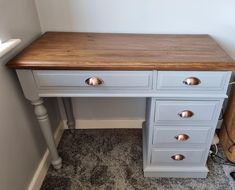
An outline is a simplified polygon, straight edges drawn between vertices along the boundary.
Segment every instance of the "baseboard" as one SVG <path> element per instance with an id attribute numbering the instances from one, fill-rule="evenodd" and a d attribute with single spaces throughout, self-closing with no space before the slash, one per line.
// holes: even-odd
<path id="1" fill-rule="evenodd" d="M 43 157 L 40 162 L 32 179 L 28 188 L 28 190 L 39 190 L 45 177 L 47 172 L 50 165 L 50 163 L 49 150 L 47 149 L 43 156 Z M 54 137 L 56 145 L 58 145 L 60 140 L 63 133 L 64 128 L 64 123 L 62 122 L 61 121 L 57 129 L 54 134 Z"/>
<path id="2" fill-rule="evenodd" d="M 78 129 L 97 129 L 120 128 L 142 128 L 142 123 L 145 121 L 142 119 L 138 119 L 136 120 L 76 120 L 76 124 L 75 128 Z M 67 122 L 68 121 L 64 120 L 64 125 L 67 129 Z"/>
<path id="3" fill-rule="evenodd" d="M 209 170 L 208 169 L 206 166 L 190 166 L 186 167 L 186 166 L 177 167 L 171 166 L 173 167 L 165 166 L 158 166 L 160 167 L 154 166 L 148 166 L 144 168 L 144 177 L 155 177 L 160 178 L 158 177 L 176 178 L 206 178 Z"/>

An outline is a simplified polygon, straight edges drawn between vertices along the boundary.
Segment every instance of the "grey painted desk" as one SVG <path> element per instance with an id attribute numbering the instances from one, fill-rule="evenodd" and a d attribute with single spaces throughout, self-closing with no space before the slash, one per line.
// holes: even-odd
<path id="1" fill-rule="evenodd" d="M 10 68 L 16 69 L 25 97 L 31 101 L 35 108 L 35 114 L 39 122 L 50 152 L 54 169 L 62 168 L 62 161 L 57 152 L 52 133 L 47 111 L 43 104 L 42 97 L 63 97 L 69 127 L 73 128 L 75 124 L 72 112 L 70 97 L 146 97 L 146 121 L 143 126 L 143 145 L 144 175 L 155 177 L 188 177 L 203 178 L 207 176 L 208 171 L 206 164 L 209 150 L 220 112 L 227 90 L 231 74 L 230 70 L 234 69 L 234 61 L 207 35 L 130 35 L 71 33 L 47 33 L 36 41 L 27 49 L 8 64 Z"/>

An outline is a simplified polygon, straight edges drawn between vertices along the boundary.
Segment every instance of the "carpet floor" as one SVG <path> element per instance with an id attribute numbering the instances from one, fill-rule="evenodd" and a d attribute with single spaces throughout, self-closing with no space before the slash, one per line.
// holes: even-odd
<path id="1" fill-rule="evenodd" d="M 42 185 L 40 190 L 140 190 L 144 189 L 149 190 L 232 190 L 228 179 L 223 170 L 222 165 L 215 163 L 209 158 L 208 161 L 208 166 L 210 171 L 206 179 L 191 179 L 169 178 L 144 178 L 142 169 L 143 165 L 142 150 L 142 133 L 141 129 L 108 129 L 104 130 L 100 129 L 94 130 L 88 129 L 90 130 L 73 130 L 75 131 L 65 130 L 58 148 L 59 153 L 63 160 L 63 168 L 56 172 L 51 165 Z"/>

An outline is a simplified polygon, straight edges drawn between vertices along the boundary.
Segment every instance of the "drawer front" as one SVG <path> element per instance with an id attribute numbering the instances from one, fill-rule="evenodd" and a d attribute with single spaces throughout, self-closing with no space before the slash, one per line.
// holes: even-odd
<path id="1" fill-rule="evenodd" d="M 153 140 L 153 144 L 164 144 L 183 145 L 188 145 L 200 143 L 201 144 L 206 144 L 210 135 L 211 128 L 200 128 L 200 129 L 193 127 L 189 128 L 179 129 L 179 127 L 175 128 L 176 127 L 155 127 L 154 132 Z"/>
<path id="2" fill-rule="evenodd" d="M 161 149 L 152 149 L 152 153 L 151 164 L 156 165 L 161 165 L 161 166 L 165 165 L 170 166 L 170 165 L 174 166 L 181 165 L 190 165 L 188 164 L 194 165 L 198 165 L 203 163 L 204 153 L 205 153 L 204 149 Z"/>
<path id="3" fill-rule="evenodd" d="M 182 91 L 185 93 L 189 93 L 202 92 L 204 91 L 209 92 L 211 91 L 212 93 L 216 91 L 218 92 L 220 91 L 226 93 L 227 88 L 229 80 L 230 80 L 231 72 L 191 72 L 187 71 L 183 72 L 179 71 L 160 71 L 158 72 L 157 81 L 157 89 L 160 90 L 170 91 L 174 90 L 178 91 Z"/>
<path id="4" fill-rule="evenodd" d="M 100 89 L 104 90 L 105 89 L 152 89 L 152 71 L 133 71 L 135 72 L 127 71 L 45 71 L 37 70 L 33 71 L 36 82 L 39 89 L 70 89 L 88 89 L 93 90 Z"/>
<path id="5" fill-rule="evenodd" d="M 220 101 L 156 101 L 155 106 L 155 122 L 164 122 L 164 124 L 193 124 L 198 122 L 198 124 L 202 124 L 201 122 L 205 121 L 206 122 L 212 122 L 216 120 L 219 114 L 218 114 L 220 106 Z"/>

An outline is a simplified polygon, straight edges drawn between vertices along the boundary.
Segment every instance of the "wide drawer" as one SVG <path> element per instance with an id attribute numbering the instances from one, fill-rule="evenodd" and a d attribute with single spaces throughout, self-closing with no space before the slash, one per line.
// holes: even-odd
<path id="1" fill-rule="evenodd" d="M 203 149 L 159 149 L 156 148 L 152 149 L 152 153 L 151 164 L 155 165 L 159 165 L 163 166 L 165 165 L 170 166 L 170 165 L 174 166 L 179 165 L 190 165 L 188 164 L 195 165 L 202 164 L 204 156 L 205 150 Z"/>
<path id="2" fill-rule="evenodd" d="M 203 124 L 200 122 L 213 122 L 218 119 L 219 112 L 221 105 L 220 101 L 197 101 L 199 100 L 191 101 L 163 101 L 157 100 L 155 104 L 155 122 L 160 122 L 160 123 L 164 122 L 164 124 L 195 124 L 193 123 Z"/>
<path id="3" fill-rule="evenodd" d="M 33 72 L 36 83 L 39 89 L 78 89 L 76 88 L 83 89 L 91 89 L 89 90 L 104 89 L 152 89 L 152 71 L 134 71 L 136 72 L 128 71 L 49 71 L 35 70 Z"/>
<path id="4" fill-rule="evenodd" d="M 206 72 L 200 71 L 202 72 L 196 71 L 160 71 L 158 72 L 157 81 L 157 88 L 158 90 L 169 91 L 181 91 L 185 93 L 193 93 L 206 91 L 207 92 L 215 92 L 226 93 L 227 88 L 229 80 L 230 80 L 231 72 Z"/>
<path id="5" fill-rule="evenodd" d="M 176 127 L 166 127 L 162 126 L 160 127 L 155 127 L 154 129 L 153 140 L 153 144 L 160 145 L 165 144 L 170 145 L 168 144 L 177 145 L 182 145 L 201 144 L 206 144 L 210 135 L 211 128 L 203 128 L 189 127 L 181 129 L 182 128 Z"/>

